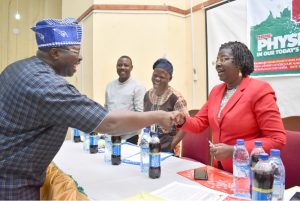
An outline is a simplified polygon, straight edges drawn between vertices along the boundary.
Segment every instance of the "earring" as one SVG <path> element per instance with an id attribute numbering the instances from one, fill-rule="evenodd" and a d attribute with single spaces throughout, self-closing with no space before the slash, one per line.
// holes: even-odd
<path id="1" fill-rule="evenodd" d="M 240 70 L 239 71 L 239 77 L 242 77 L 242 74 Z"/>

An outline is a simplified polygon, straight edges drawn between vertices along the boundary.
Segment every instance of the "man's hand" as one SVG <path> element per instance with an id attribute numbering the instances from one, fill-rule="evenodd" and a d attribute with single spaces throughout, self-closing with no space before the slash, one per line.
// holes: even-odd
<path id="1" fill-rule="evenodd" d="M 216 160 L 220 160 L 221 161 L 226 159 L 232 157 L 234 148 L 234 146 L 228 145 L 223 143 L 215 144 L 210 143 L 210 153 Z"/>
<path id="2" fill-rule="evenodd" d="M 174 116 L 174 122 L 176 125 L 180 125 L 180 126 L 184 124 L 185 122 L 186 115 L 182 113 L 177 111 L 177 112 Z"/>
<path id="3" fill-rule="evenodd" d="M 174 119 L 176 114 L 173 113 L 175 112 L 158 111 L 162 114 L 160 114 L 160 118 L 158 123 L 164 132 L 167 132 L 171 130 L 171 128 L 174 124 Z"/>
<path id="4" fill-rule="evenodd" d="M 159 124 L 163 131 L 167 133 L 171 130 L 172 126 L 176 124 L 177 120 L 178 119 L 179 119 L 182 114 L 178 111 L 173 111 L 169 112 L 163 111 L 159 111 L 162 113 L 161 116 Z"/>

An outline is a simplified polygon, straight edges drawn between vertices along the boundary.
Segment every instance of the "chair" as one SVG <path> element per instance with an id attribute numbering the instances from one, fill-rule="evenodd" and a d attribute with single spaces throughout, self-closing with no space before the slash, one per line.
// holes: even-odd
<path id="1" fill-rule="evenodd" d="M 191 133 L 186 133 L 186 134 L 182 140 L 182 158 L 185 159 L 192 160 L 200 162 L 204 164 L 210 165 L 210 161 L 209 144 L 208 140 L 210 139 L 210 129 L 208 128 L 201 132 L 197 134 Z M 194 116 L 197 112 L 199 110 L 190 110 L 189 112 L 190 116 Z"/>
<path id="2" fill-rule="evenodd" d="M 287 139 L 287 143 L 283 149 L 282 152 L 281 157 L 283 162 L 285 166 L 286 174 L 286 188 L 289 188 L 295 186 L 299 186 L 300 184 L 300 161 L 296 159 L 298 159 L 298 154 L 300 151 L 300 116 L 291 116 L 283 118 L 282 119 L 283 123 L 286 130 Z"/>
<path id="3" fill-rule="evenodd" d="M 295 131 L 299 131 L 300 133 L 300 116 L 291 116 L 283 118 L 282 119 L 284 125 L 284 127 L 286 130 Z"/>
<path id="4" fill-rule="evenodd" d="M 298 131 L 294 131 L 286 130 L 287 139 L 287 143 L 284 147 L 281 154 L 281 157 L 285 167 L 286 177 L 286 182 L 285 187 L 288 188 L 295 186 L 300 186 L 300 162 L 298 154 L 300 153 L 300 132 Z"/>

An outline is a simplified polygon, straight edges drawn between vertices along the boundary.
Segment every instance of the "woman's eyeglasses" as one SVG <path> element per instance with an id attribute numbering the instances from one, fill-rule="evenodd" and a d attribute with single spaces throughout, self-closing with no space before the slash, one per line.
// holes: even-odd
<path id="1" fill-rule="evenodd" d="M 215 65 L 220 62 L 222 64 L 232 59 L 234 59 L 234 57 L 220 57 L 222 58 L 217 58 L 217 60 L 212 62 L 212 65 Z"/>

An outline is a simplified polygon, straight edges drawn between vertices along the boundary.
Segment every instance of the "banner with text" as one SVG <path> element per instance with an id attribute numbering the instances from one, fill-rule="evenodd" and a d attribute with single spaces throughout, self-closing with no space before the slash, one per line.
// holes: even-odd
<path id="1" fill-rule="evenodd" d="M 251 51 L 254 57 L 254 72 L 250 75 L 258 76 L 271 75 L 296 74 L 300 74 L 300 0 L 247 0 L 247 24 L 249 36 L 248 39 Z"/>

